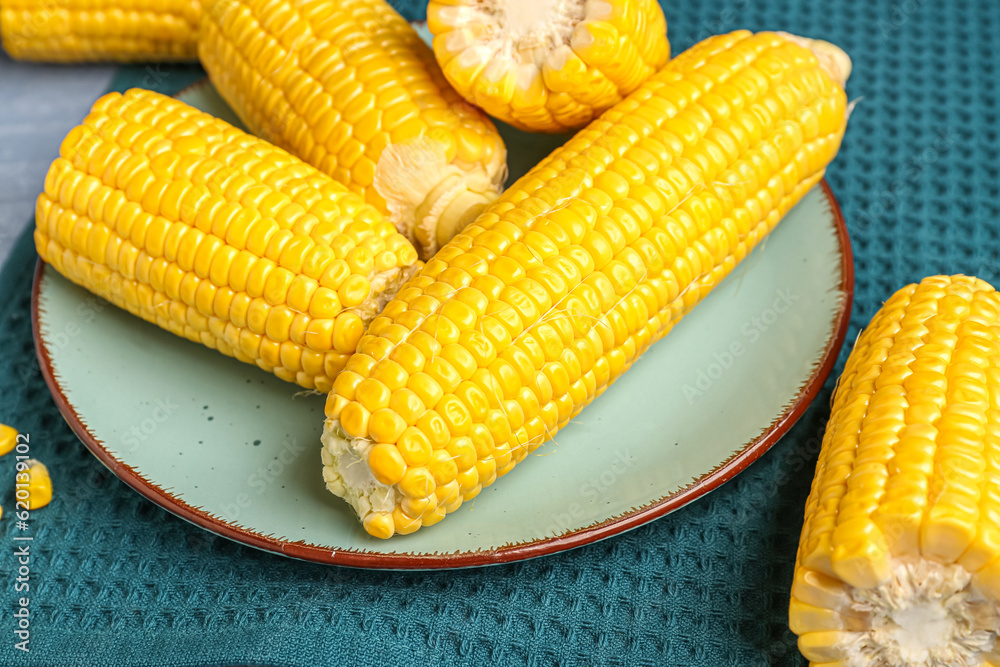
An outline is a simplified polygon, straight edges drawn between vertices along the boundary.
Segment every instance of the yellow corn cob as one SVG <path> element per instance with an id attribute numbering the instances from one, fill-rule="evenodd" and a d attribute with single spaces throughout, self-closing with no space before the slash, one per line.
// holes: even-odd
<path id="1" fill-rule="evenodd" d="M 444 247 L 375 319 L 328 396 L 323 451 L 324 474 L 329 490 L 351 502 L 370 534 L 384 538 L 436 523 L 531 453 L 606 388 L 717 284 L 821 177 L 839 147 L 846 123 L 846 100 L 842 84 L 826 73 L 810 50 L 779 34 L 741 32 L 711 38 L 679 57 L 513 185 L 471 225 Z M 839 76 L 846 75 L 849 59 L 829 44 L 824 52 L 837 58 Z"/>
<path id="2" fill-rule="evenodd" d="M 413 30 L 384 0 L 299 0 L 216 0 L 206 5 L 199 49 L 201 60 L 218 90 L 251 131 L 285 148 L 365 197 L 366 201 L 384 211 L 427 259 L 495 198 L 506 175 L 506 150 L 492 122 L 478 110 L 465 103 L 445 81 L 430 50 Z"/>
<path id="3" fill-rule="evenodd" d="M 66 137 L 37 202 L 35 241 L 40 256 L 66 277 L 145 320 L 306 387 L 327 391 L 356 345 L 367 323 L 418 264 L 416 251 L 380 213 L 338 183 L 280 149 L 171 98 L 135 88 L 124 95 L 113 93 L 98 100 L 86 120 Z"/>
<path id="4" fill-rule="evenodd" d="M 664 14 L 657 0 L 432 0 L 428 6 L 428 27 L 434 35 L 434 52 L 446 77 L 460 94 L 492 115 L 526 131 L 562 132 L 582 127 L 631 92 L 664 65 L 670 56 Z"/>
<path id="5" fill-rule="evenodd" d="M 838 385 L 805 514 L 790 603 L 790 624 L 803 654 L 815 665 L 907 667 L 986 667 L 1000 664 L 1000 647 L 996 644 L 1000 614 L 1000 296 L 990 284 L 967 276 L 934 276 L 898 291 L 879 311 L 857 341 Z"/>
<path id="6" fill-rule="evenodd" d="M 115 62 L 193 60 L 197 58 L 197 28 L 201 12 L 201 0 L 0 0 L 0 38 L 6 51 L 15 59 L 57 62 L 111 61 Z"/>

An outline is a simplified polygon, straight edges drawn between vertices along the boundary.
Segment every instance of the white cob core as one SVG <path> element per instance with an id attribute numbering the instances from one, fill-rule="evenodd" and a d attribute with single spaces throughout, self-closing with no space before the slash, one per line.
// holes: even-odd
<path id="1" fill-rule="evenodd" d="M 907 558 L 892 561 L 892 578 L 880 587 L 851 590 L 852 606 L 848 615 L 854 632 L 847 663 L 849 667 L 894 666 L 923 667 L 979 667 L 984 664 L 984 657 L 996 646 L 998 615 L 993 604 L 977 596 L 970 586 L 971 574 L 958 564 L 945 565 L 922 559 Z"/>
<path id="2" fill-rule="evenodd" d="M 352 309 L 366 324 L 376 317 L 395 295 L 406 281 L 418 271 L 419 264 L 404 268 L 394 268 L 383 271 L 377 271 L 368 276 L 370 289 L 368 298 Z"/>
<path id="3" fill-rule="evenodd" d="M 373 184 L 379 195 L 385 200 L 391 221 L 400 233 L 413 243 L 424 260 L 430 259 L 438 249 L 470 223 L 487 205 L 497 198 L 507 174 L 505 164 L 492 177 L 482 168 L 463 170 L 449 162 L 441 145 L 426 137 L 422 136 L 401 144 L 391 144 L 382 152 L 376 167 Z"/>
<path id="4" fill-rule="evenodd" d="M 350 504 L 362 522 L 371 512 L 391 512 L 402 499 L 401 494 L 392 487 L 378 482 L 372 474 L 367 462 L 368 454 L 373 444 L 370 440 L 349 437 L 342 429 L 339 421 L 328 419 L 324 423 L 322 459 L 324 467 L 323 474 L 327 489 Z"/>
<path id="5" fill-rule="evenodd" d="M 581 0 L 514 0 L 507 2 L 498 2 L 492 5 L 485 4 L 483 11 L 489 15 L 491 8 L 496 27 L 496 39 L 499 43 L 501 55 L 519 55 L 526 52 L 532 55 L 545 55 L 536 51 L 539 47 L 549 51 L 560 45 L 569 44 L 575 27 L 585 16 L 585 2 Z M 536 57 L 532 61 L 537 65 L 541 65 L 541 59 Z"/>
<path id="6" fill-rule="evenodd" d="M 456 48 L 449 51 L 460 52 L 467 59 L 491 64 L 488 69 L 509 70 L 523 64 L 530 64 L 540 68 L 551 51 L 571 43 L 576 26 L 591 15 L 607 16 L 611 10 L 610 5 L 602 0 L 488 0 L 472 6 L 458 5 L 448 8 L 443 18 L 453 26 L 472 25 L 479 26 L 475 39 L 460 30 L 455 32 Z"/>

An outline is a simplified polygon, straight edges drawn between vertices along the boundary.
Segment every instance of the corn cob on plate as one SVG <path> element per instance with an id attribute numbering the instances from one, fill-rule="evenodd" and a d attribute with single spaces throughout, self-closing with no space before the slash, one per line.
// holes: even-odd
<path id="1" fill-rule="evenodd" d="M 324 477 L 329 490 L 352 505 L 370 535 L 387 538 L 436 524 L 548 442 L 711 292 L 823 175 L 838 148 L 846 126 L 847 100 L 842 86 L 850 72 L 850 58 L 834 46 L 770 32 L 740 31 L 708 38 L 675 59 L 522 177 L 420 270 L 373 321 L 328 396 L 323 442 Z"/>
<path id="2" fill-rule="evenodd" d="M 505 177 L 505 148 L 492 122 L 479 110 L 467 103 L 447 84 L 429 47 L 385 0 L 302 0 L 292 3 L 281 0 L 207 0 L 198 45 L 200 60 L 221 94 L 254 133 L 263 136 L 343 183 L 389 216 L 427 258 L 497 196 Z"/>
<path id="3" fill-rule="evenodd" d="M 51 165 L 36 204 L 35 246 L 41 259 L 77 284 L 152 323 L 308 388 L 327 392 L 371 319 L 419 265 L 415 248 L 376 210 L 342 185 L 278 148 L 179 101 L 146 90 L 134 89 L 100 97 L 82 124 L 72 129 L 61 144 L 60 155 Z"/>
<path id="4" fill-rule="evenodd" d="M 829 372 L 845 331 L 852 288 L 852 268 L 846 234 L 831 192 L 823 186 L 812 191 L 786 218 L 776 232 L 671 333 L 671 341 L 653 348 L 636 367 L 509 479 L 488 489 L 439 527 L 385 542 L 366 535 L 348 506 L 325 491 L 316 466 L 317 425 L 323 420 L 323 397 L 293 397 L 293 386 L 139 321 L 64 280 L 48 267 L 39 266 L 34 293 L 36 342 L 45 375 L 62 412 L 86 445 L 125 481 L 159 505 L 214 532 L 260 548 L 315 561 L 371 567 L 436 568 L 478 565 L 523 559 L 577 546 L 634 527 L 687 503 L 730 478 L 773 443 L 796 419 Z M 231 113 L 205 85 L 181 93 L 181 100 L 231 121 Z M 524 169 L 550 152 L 535 136 L 513 134 L 512 151 L 525 156 Z M 558 448 L 585 453 L 542 456 Z M 92 389 L 96 381 L 106 388 L 98 396 Z"/>

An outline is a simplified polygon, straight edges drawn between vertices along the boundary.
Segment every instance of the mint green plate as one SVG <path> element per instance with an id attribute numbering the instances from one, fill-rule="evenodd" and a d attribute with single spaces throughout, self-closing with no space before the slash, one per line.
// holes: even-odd
<path id="1" fill-rule="evenodd" d="M 732 478 L 770 447 L 799 418 L 829 374 L 846 333 L 853 289 L 853 267 L 847 234 L 835 200 L 825 182 L 807 195 L 779 226 L 694 312 L 551 442 L 438 526 L 382 542 L 362 530 L 348 505 L 324 490 L 320 452 L 324 400 L 252 367 L 179 338 L 101 302 L 40 262 L 34 284 L 35 339 L 41 366 L 60 410 L 86 446 L 121 479 L 158 505 L 210 531 L 255 547 L 311 561 L 377 568 L 449 568 L 515 561 L 572 548 L 628 530 L 683 506 Z M 527 135 L 504 127 L 513 177 L 520 175 L 566 138 Z M 180 99 L 232 122 L 237 120 L 206 81 L 179 94 Z"/>

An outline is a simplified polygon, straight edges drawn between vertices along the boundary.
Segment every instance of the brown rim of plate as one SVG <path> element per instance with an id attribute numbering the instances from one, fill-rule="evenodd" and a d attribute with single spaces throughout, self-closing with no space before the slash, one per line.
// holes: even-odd
<path id="1" fill-rule="evenodd" d="M 627 531 L 674 511 L 720 486 L 745 469 L 779 440 L 804 413 L 818 393 L 833 368 L 847 332 L 853 300 L 854 276 L 852 249 L 842 212 L 825 178 L 820 185 L 834 216 L 841 256 L 841 303 L 825 348 L 810 377 L 782 414 L 777 417 L 766 430 L 717 467 L 688 486 L 645 506 L 568 533 L 489 550 L 447 554 L 415 554 L 336 550 L 302 542 L 289 542 L 264 535 L 225 521 L 187 503 L 148 480 L 133 468 L 115 458 L 86 427 L 58 384 L 47 348 L 40 334 L 39 294 L 44 263 L 39 259 L 34 274 L 31 299 L 33 337 L 42 374 L 62 415 L 87 448 L 115 475 L 146 498 L 174 514 L 213 533 L 255 548 L 307 561 L 365 568 L 410 570 L 462 568 L 516 562 L 583 546 Z M 399 537 L 400 546 L 405 545 L 405 537 Z"/>

